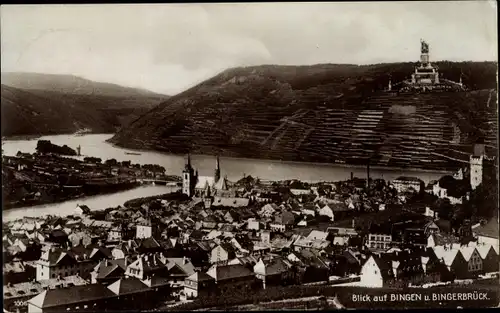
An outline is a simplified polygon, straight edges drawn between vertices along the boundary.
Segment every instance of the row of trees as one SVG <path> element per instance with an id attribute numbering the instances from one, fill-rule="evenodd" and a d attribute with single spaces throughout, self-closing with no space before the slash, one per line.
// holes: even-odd
<path id="1" fill-rule="evenodd" d="M 113 158 L 104 161 L 104 164 L 108 166 L 118 166 L 129 167 L 131 166 L 137 169 L 140 169 L 149 170 L 156 173 L 164 173 L 166 169 L 162 166 L 155 164 L 143 164 L 145 165 L 137 164 L 132 164 L 130 160 L 126 161 L 117 161 L 117 160 Z M 83 162 L 89 163 L 100 164 L 102 163 L 102 159 L 97 157 L 85 157 Z"/>

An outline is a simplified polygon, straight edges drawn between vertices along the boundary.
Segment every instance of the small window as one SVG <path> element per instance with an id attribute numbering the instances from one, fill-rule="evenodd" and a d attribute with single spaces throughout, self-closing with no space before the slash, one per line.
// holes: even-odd
<path id="1" fill-rule="evenodd" d="M 39 291 L 36 289 L 30 289 L 30 292 L 32 293 L 36 293 Z"/>
<path id="2" fill-rule="evenodd" d="M 17 293 L 20 295 L 24 295 L 25 293 L 25 291 L 21 290 L 20 289 Z"/>
<path id="3" fill-rule="evenodd" d="M 6 292 L 5 291 L 4 296 L 8 297 L 12 297 L 12 294 L 10 292 Z"/>

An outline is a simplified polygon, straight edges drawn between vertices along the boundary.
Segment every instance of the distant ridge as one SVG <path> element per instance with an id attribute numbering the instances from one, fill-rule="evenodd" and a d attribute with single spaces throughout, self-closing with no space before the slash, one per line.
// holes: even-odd
<path id="1" fill-rule="evenodd" d="M 84 95 L 111 96 L 117 96 L 121 97 L 132 96 L 165 97 L 165 95 L 160 94 L 140 88 L 136 88 L 126 87 L 115 84 L 102 82 L 98 82 L 72 75 L 48 74 L 28 72 L 1 72 L 1 78 L 2 84 L 20 89 L 52 91 L 57 92 Z"/>
<path id="2" fill-rule="evenodd" d="M 1 104 L 2 136 L 23 136 L 73 133 L 83 130 L 89 130 L 93 132 L 101 132 L 112 133 L 144 114 L 159 103 L 169 98 L 146 90 L 124 87 L 113 84 L 96 82 L 69 75 L 59 75 L 32 73 L 2 73 L 1 98 Z"/>

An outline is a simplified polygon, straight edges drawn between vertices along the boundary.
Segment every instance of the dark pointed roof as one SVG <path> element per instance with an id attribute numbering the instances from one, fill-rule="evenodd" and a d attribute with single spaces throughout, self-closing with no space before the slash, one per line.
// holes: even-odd
<path id="1" fill-rule="evenodd" d="M 126 277 L 120 279 L 113 283 L 108 286 L 107 288 L 117 295 L 124 295 L 144 292 L 149 290 L 148 286 L 138 279 L 134 277 Z"/>
<path id="2" fill-rule="evenodd" d="M 186 278 L 186 280 L 194 281 L 196 282 L 209 281 L 213 281 L 214 279 L 214 278 L 207 274 L 203 272 L 195 272 L 195 273 Z"/>

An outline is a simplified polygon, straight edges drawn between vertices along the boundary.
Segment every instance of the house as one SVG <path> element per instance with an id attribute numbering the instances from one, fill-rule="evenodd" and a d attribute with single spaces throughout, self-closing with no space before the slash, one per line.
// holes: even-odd
<path id="1" fill-rule="evenodd" d="M 107 259 L 103 260 L 96 265 L 91 273 L 91 283 L 95 284 L 96 283 L 104 284 L 106 285 L 116 281 L 121 278 L 125 276 L 125 272 L 127 268 L 129 261 L 127 257 L 123 259 L 109 260 Z"/>
<path id="2" fill-rule="evenodd" d="M 220 294 L 231 293 L 237 290 L 241 292 L 254 288 L 256 281 L 255 274 L 251 270 L 244 266 L 239 264 L 233 265 L 220 265 L 214 264 L 206 273 L 214 279 L 217 287 L 217 290 Z"/>
<path id="3" fill-rule="evenodd" d="M 429 236 L 430 234 L 439 233 L 440 230 L 436 223 L 433 221 L 429 221 L 424 225 L 424 229 L 423 229 L 426 236 Z"/>
<path id="4" fill-rule="evenodd" d="M 108 241 L 112 242 L 126 240 L 133 237 L 133 234 L 127 226 L 123 225 L 119 226 L 116 226 L 111 229 L 108 233 Z"/>
<path id="5" fill-rule="evenodd" d="M 289 278 L 290 263 L 287 264 L 281 257 L 277 257 L 275 258 L 265 260 L 261 257 L 255 266 L 253 268 L 256 278 L 262 281 L 263 287 L 265 290 L 267 286 L 280 285 Z"/>
<path id="6" fill-rule="evenodd" d="M 460 243 L 459 242 L 459 238 L 455 236 L 447 234 L 439 233 L 432 233 L 428 235 L 427 242 L 427 246 L 428 248 L 432 248 L 436 246 L 452 245 Z"/>
<path id="7" fill-rule="evenodd" d="M 84 232 L 74 232 L 68 236 L 69 241 L 70 241 L 72 246 L 76 246 L 81 245 L 86 246 L 92 244 L 92 238 L 88 233 Z"/>
<path id="8" fill-rule="evenodd" d="M 498 220 L 491 219 L 484 225 L 479 226 L 473 229 L 473 233 L 477 240 L 478 244 L 488 244 L 498 248 L 499 244 L 499 227 Z"/>
<path id="9" fill-rule="evenodd" d="M 69 288 L 64 288 L 48 289 L 28 301 L 28 312 L 31 313 L 60 312 L 64 311 L 85 310 L 102 311 L 108 308 L 108 304 L 107 301 L 110 300 L 116 296 L 114 293 L 103 285 L 97 284 L 77 286 Z"/>
<path id="10" fill-rule="evenodd" d="M 48 289 L 63 288 L 74 286 L 88 285 L 88 282 L 82 278 L 77 276 L 69 276 L 62 279 L 57 278 L 39 281 L 28 281 L 15 284 L 10 284 L 4 285 L 4 309 L 10 312 L 20 311 L 21 312 L 27 312 L 28 308 L 28 300 L 34 297 Z"/>
<path id="11" fill-rule="evenodd" d="M 386 250 L 390 248 L 392 240 L 392 235 L 388 234 L 384 234 L 370 233 L 367 240 L 366 245 L 368 248 L 375 249 L 381 249 Z"/>
<path id="12" fill-rule="evenodd" d="M 91 212 L 90 208 L 86 205 L 77 205 L 74 211 L 74 214 L 79 215 L 87 215 L 91 213 Z"/>
<path id="13" fill-rule="evenodd" d="M 277 205 L 275 204 L 267 203 L 269 204 L 264 205 L 258 213 L 259 216 L 264 217 L 270 217 L 274 215 L 279 209 Z"/>
<path id="14" fill-rule="evenodd" d="M 478 244 L 476 248 L 480 255 L 482 259 L 482 262 L 483 266 L 482 271 L 485 273 L 498 272 L 499 269 L 498 246 L 496 246 L 497 250 L 495 250 L 494 246 L 487 244 Z"/>
<path id="15" fill-rule="evenodd" d="M 47 251 L 45 251 L 36 263 L 36 281 L 47 279 L 61 277 L 63 278 L 68 276 L 79 275 L 84 278 L 88 277 L 94 266 L 102 256 L 98 249 L 94 250 L 91 247 L 87 248 L 79 246 L 69 250 L 65 250 L 53 247 Z"/>
<path id="16" fill-rule="evenodd" d="M 215 279 L 209 275 L 203 272 L 196 272 L 190 276 L 185 279 L 184 290 L 184 294 L 188 300 L 197 297 L 209 296 L 212 294 L 215 288 Z"/>
<path id="17" fill-rule="evenodd" d="M 332 239 L 330 233 L 322 231 L 314 230 L 312 230 L 307 237 L 308 240 L 318 240 L 325 241 L 330 239 L 330 240 Z"/>
<path id="18" fill-rule="evenodd" d="M 238 213 L 237 212 L 233 210 L 229 210 L 224 216 L 224 220 L 229 223 L 231 223 L 239 221 L 240 218 Z"/>
<path id="19" fill-rule="evenodd" d="M 135 256 L 138 252 L 137 253 L 138 246 L 136 242 L 132 240 L 128 240 L 128 241 L 121 242 L 113 248 L 111 252 L 113 260 L 114 259 L 123 259 L 126 257 L 131 257 Z"/>
<path id="20" fill-rule="evenodd" d="M 149 237 L 138 241 L 137 246 L 137 252 L 140 253 L 150 253 L 163 252 L 163 248 L 159 242 L 155 239 L 153 237 Z"/>
<path id="21" fill-rule="evenodd" d="M 247 207 L 249 204 L 249 199 L 247 198 L 231 197 L 223 197 L 215 196 L 212 203 L 212 206 L 217 207 L 231 207 L 236 208 Z"/>
<path id="22" fill-rule="evenodd" d="M 263 226 L 261 222 L 255 219 L 249 219 L 247 222 L 247 229 L 249 230 L 253 230 L 260 231 L 258 230 L 263 229 Z"/>
<path id="23" fill-rule="evenodd" d="M 296 273 L 292 273 L 295 275 L 295 280 L 299 283 L 310 283 L 315 282 L 328 281 L 330 269 L 328 263 L 327 259 L 316 252 L 314 252 L 310 249 L 305 248 L 300 250 L 299 252 L 293 252 L 287 255 L 287 260 L 298 269 Z"/>
<path id="24" fill-rule="evenodd" d="M 329 217 L 331 221 L 334 221 L 334 212 L 332 208 L 331 209 L 328 205 L 324 205 L 318 212 L 318 214 L 321 216 L 325 216 Z"/>
<path id="25" fill-rule="evenodd" d="M 129 264 L 125 272 L 125 276 L 135 277 L 139 279 L 145 279 L 154 275 L 159 276 L 167 277 L 168 273 L 168 269 L 164 263 L 157 254 L 146 254 L 138 257 L 137 260 Z"/>
<path id="26" fill-rule="evenodd" d="M 214 247 L 210 253 L 210 263 L 216 263 L 223 262 L 227 261 L 236 257 L 236 251 L 234 247 L 230 244 L 226 243 L 222 243 Z"/>
<path id="27" fill-rule="evenodd" d="M 436 246 L 432 248 L 436 257 L 444 263 L 452 276 L 457 279 L 466 279 L 475 277 L 482 272 L 482 257 L 474 246 L 461 247 L 458 245 L 445 245 L 443 246 Z"/>
<path id="28" fill-rule="evenodd" d="M 373 255 L 368 258 L 368 259 L 363 265 L 361 269 L 360 276 L 360 286 L 366 287 L 377 288 L 381 288 L 387 285 L 394 277 L 392 262 L 389 262 L 377 256 Z"/>
<path id="29" fill-rule="evenodd" d="M 269 225 L 271 230 L 277 232 L 285 232 L 289 229 L 293 227 L 295 222 L 295 218 L 294 214 L 288 211 L 283 211 L 282 213 L 278 214 L 275 218 L 274 222 Z"/>
<path id="30" fill-rule="evenodd" d="M 450 175 L 446 175 L 441 178 L 433 187 L 433 194 L 440 198 L 446 198 L 450 200 L 451 204 L 462 204 L 463 200 L 468 194 L 470 190 L 470 183 L 466 180 L 457 180 Z"/>
<path id="31" fill-rule="evenodd" d="M 186 257 L 168 258 L 160 254 L 160 259 L 166 266 L 168 270 L 168 275 L 167 277 L 170 284 L 172 286 L 179 283 L 184 281 L 188 277 L 195 273 L 195 268 L 193 264 L 190 259 Z"/>
<path id="32" fill-rule="evenodd" d="M 426 208 L 425 206 L 425 210 L 423 214 L 424 216 L 433 218 L 434 220 L 437 216 L 437 212 L 431 209 L 427 206 Z"/>
<path id="33" fill-rule="evenodd" d="M 311 189 L 303 188 L 294 188 L 290 189 L 290 191 L 293 195 L 297 196 L 306 195 L 312 194 L 312 190 Z"/>
<path id="34" fill-rule="evenodd" d="M 150 219 L 146 219 L 136 225 L 136 238 L 141 239 L 153 237 L 158 237 L 159 235 L 158 229 L 157 225 L 154 225 Z"/>
<path id="35" fill-rule="evenodd" d="M 33 281 L 36 277 L 36 269 L 30 265 L 25 263 L 21 260 L 14 260 L 6 263 L 4 260 L 3 267 L 3 271 L 4 285 L 11 284 L 15 284 L 28 281 Z"/>
<path id="36" fill-rule="evenodd" d="M 424 189 L 424 183 L 421 179 L 414 177 L 410 177 L 402 176 L 397 178 L 391 182 L 394 187 L 398 192 L 399 193 L 404 193 L 408 191 L 413 191 L 419 193 Z"/>
<path id="37" fill-rule="evenodd" d="M 107 286 L 108 290 L 112 291 L 115 296 L 112 303 L 108 309 L 111 310 L 117 307 L 122 308 L 127 308 L 128 310 L 136 308 L 136 309 L 143 308 L 148 301 L 147 297 L 152 291 L 149 286 L 142 281 L 134 277 L 124 277 Z"/>

